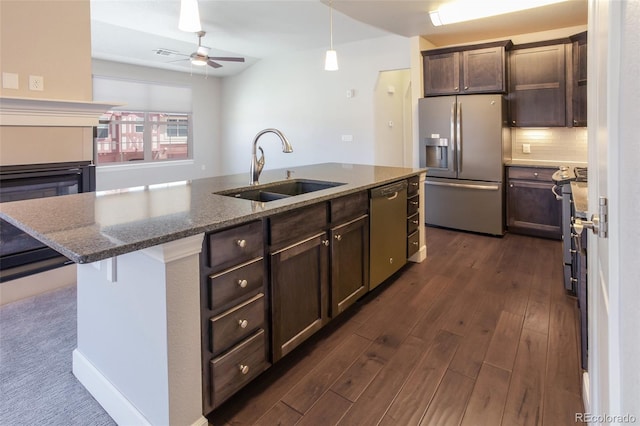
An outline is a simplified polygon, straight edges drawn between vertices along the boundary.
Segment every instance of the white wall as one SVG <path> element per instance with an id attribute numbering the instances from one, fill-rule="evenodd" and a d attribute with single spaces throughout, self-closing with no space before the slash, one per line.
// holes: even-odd
<path id="1" fill-rule="evenodd" d="M 93 59 L 93 74 L 97 75 L 164 84 L 180 84 L 192 87 L 193 150 L 193 160 L 161 163 L 133 164 L 97 167 L 97 189 L 102 190 L 144 185 L 213 176 L 220 174 L 220 137 L 222 124 L 220 114 L 221 79 L 216 77 L 207 77 L 145 67 Z M 112 99 L 114 103 L 119 99 Z"/>
<path id="2" fill-rule="evenodd" d="M 374 92 L 380 71 L 406 68 L 410 66 L 410 40 L 396 35 L 381 38 L 335 46 L 338 53 L 339 71 L 324 71 L 324 51 L 320 49 L 297 52 L 261 61 L 237 76 L 225 78 L 222 83 L 222 155 L 221 174 L 248 172 L 253 138 L 262 129 L 272 127 L 280 129 L 289 139 L 294 149 L 292 154 L 282 154 L 280 142 L 275 135 L 266 134 L 259 141 L 265 152 L 266 169 L 325 162 L 347 162 L 373 164 L 375 160 L 374 107 Z M 353 135 L 353 142 L 341 142 L 341 135 Z M 347 98 L 347 90 L 354 90 L 355 96 Z"/>

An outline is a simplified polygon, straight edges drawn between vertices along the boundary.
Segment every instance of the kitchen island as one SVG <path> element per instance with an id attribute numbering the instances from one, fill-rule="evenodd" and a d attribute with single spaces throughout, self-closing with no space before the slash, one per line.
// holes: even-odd
<path id="1" fill-rule="evenodd" d="M 133 188 L 0 204 L 1 217 L 78 263 L 78 346 L 73 355 L 74 374 L 119 424 L 207 424 L 203 414 L 203 381 L 201 351 L 201 252 L 206 234 L 357 193 L 402 179 L 424 177 L 424 170 L 402 168 L 330 163 L 263 172 L 261 184 L 298 179 L 336 182 L 338 186 L 267 202 L 240 199 L 215 193 L 248 187 L 248 176 L 244 174 Z M 419 227 L 419 248 L 410 260 L 419 262 L 426 257 L 424 231 Z"/>

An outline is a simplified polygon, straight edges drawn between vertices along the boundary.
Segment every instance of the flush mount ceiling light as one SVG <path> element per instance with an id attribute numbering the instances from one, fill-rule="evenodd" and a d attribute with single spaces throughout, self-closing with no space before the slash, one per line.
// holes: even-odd
<path id="1" fill-rule="evenodd" d="M 567 0 L 520 0 L 516 1 L 494 0 L 486 0 L 479 2 L 476 0 L 456 0 L 445 4 L 435 11 L 430 11 L 429 14 L 431 21 L 434 26 L 439 26 L 489 17 L 538 7 L 563 2 Z"/>
<path id="2" fill-rule="evenodd" d="M 325 70 L 329 71 L 333 71 L 338 70 L 337 53 L 333 48 L 333 33 L 332 10 L 332 0 L 329 1 L 330 17 L 330 49 L 326 51 L 325 60 Z"/>
<path id="3" fill-rule="evenodd" d="M 179 23 L 178 28 L 183 31 L 190 32 L 198 32 L 202 30 L 200 19 L 198 4 L 197 0 L 181 0 L 180 14 L 179 19 Z"/>

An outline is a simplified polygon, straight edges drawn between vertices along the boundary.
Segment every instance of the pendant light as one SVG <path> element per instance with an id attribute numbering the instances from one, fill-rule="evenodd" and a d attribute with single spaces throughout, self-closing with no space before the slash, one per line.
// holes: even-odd
<path id="1" fill-rule="evenodd" d="M 197 32 L 202 31 L 199 12 L 198 4 L 197 0 L 181 0 L 180 14 L 179 19 L 179 23 L 178 28 L 183 31 L 190 32 Z"/>
<path id="2" fill-rule="evenodd" d="M 329 1 L 330 15 L 330 49 L 326 51 L 325 62 L 325 70 L 329 71 L 333 71 L 338 70 L 337 54 L 333 47 L 333 31 L 332 8 L 332 0 Z"/>

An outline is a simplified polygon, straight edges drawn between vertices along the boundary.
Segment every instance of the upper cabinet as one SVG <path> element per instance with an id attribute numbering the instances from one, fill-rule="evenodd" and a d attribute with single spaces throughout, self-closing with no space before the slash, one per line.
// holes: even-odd
<path id="1" fill-rule="evenodd" d="M 562 40 L 557 40 L 552 42 L 536 43 L 514 46 L 510 54 L 510 66 L 509 105 L 511 125 L 519 127 L 565 127 L 567 122 L 566 105 L 566 85 L 567 71 L 565 57 L 571 45 Z"/>
<path id="2" fill-rule="evenodd" d="M 571 69 L 572 75 L 572 82 L 569 87 L 571 92 L 568 98 L 572 100 L 571 106 L 572 108 L 570 116 L 571 119 L 569 125 L 576 127 L 583 127 L 587 126 L 587 31 L 571 37 L 572 45 L 572 65 Z"/>
<path id="3" fill-rule="evenodd" d="M 509 40 L 479 45 L 463 46 L 423 51 L 424 93 L 425 97 L 430 96 L 481 93 L 504 93 L 506 89 L 506 51 L 513 45 Z"/>

